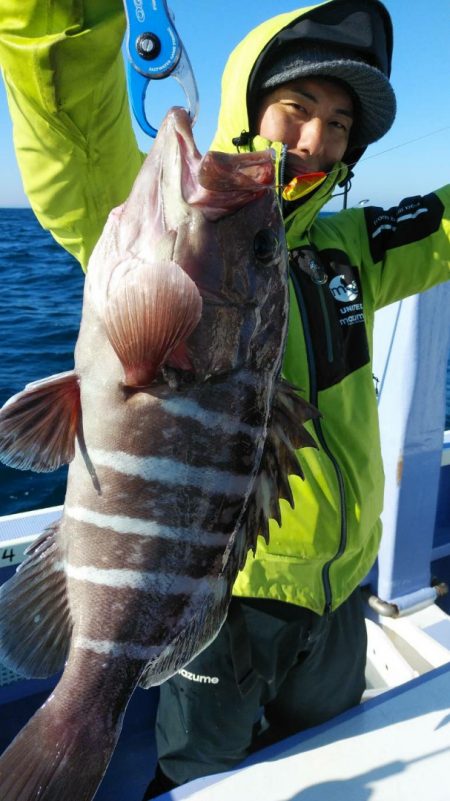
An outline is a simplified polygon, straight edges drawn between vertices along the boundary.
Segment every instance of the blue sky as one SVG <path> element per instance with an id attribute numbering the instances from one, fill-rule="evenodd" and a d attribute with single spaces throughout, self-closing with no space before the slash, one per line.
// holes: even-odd
<path id="1" fill-rule="evenodd" d="M 450 149 L 450 106 L 449 102 L 450 52 L 448 41 L 450 26 L 450 0 L 384 0 L 394 23 L 394 53 L 392 81 L 398 99 L 398 113 L 393 128 L 381 141 L 372 145 L 358 165 L 349 198 L 349 205 L 358 205 L 364 198 L 377 205 L 390 206 L 406 196 L 425 193 L 449 181 Z M 211 0 L 196 0 L 192 3 L 181 0 L 168 0 L 175 15 L 176 25 L 188 51 L 196 75 L 200 96 L 200 115 L 194 132 L 201 152 L 206 150 L 214 133 L 220 99 L 220 78 L 227 56 L 236 43 L 255 25 L 273 15 L 298 8 L 301 2 L 270 0 L 228 0 L 224 3 Z M 2 181 L 0 187 L 0 206 L 23 206 L 28 204 L 23 191 L 12 144 L 12 134 L 3 85 L 0 85 L 0 145 L 2 156 Z M 168 106 L 183 103 L 183 96 L 173 79 L 152 84 L 147 94 L 148 115 L 152 124 L 157 125 Z M 148 150 L 152 141 L 139 132 L 138 140 L 142 150 Z M 340 208 L 341 200 L 335 198 L 327 208 L 331 210 Z"/>

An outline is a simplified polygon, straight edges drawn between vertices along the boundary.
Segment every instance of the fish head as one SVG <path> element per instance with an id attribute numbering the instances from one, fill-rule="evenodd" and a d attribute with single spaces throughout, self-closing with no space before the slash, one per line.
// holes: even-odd
<path id="1" fill-rule="evenodd" d="M 126 202 L 112 211 L 88 265 L 85 302 L 106 326 L 108 337 L 125 371 L 125 383 L 131 386 L 146 386 L 159 380 L 164 367 L 176 369 L 197 380 L 277 357 L 286 331 L 287 311 L 287 260 L 283 223 L 274 187 L 274 166 L 272 152 L 236 154 L 209 152 L 202 158 L 195 144 L 188 112 L 177 108 L 167 114 L 153 147 L 144 163 Z M 136 340 L 132 357 L 129 353 L 131 339 Z"/>

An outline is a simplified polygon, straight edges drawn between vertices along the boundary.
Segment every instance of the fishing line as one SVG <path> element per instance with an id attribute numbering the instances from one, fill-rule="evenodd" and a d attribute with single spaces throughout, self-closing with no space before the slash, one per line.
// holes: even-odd
<path id="1" fill-rule="evenodd" d="M 381 156 L 387 153 L 417 142 L 448 130 L 450 130 L 450 126 L 447 125 L 410 140 L 407 140 L 377 153 L 362 157 L 359 161 L 359 164 L 367 160 Z M 336 174 L 340 171 L 338 170 L 331 170 L 326 174 L 329 176 Z M 358 162 L 354 162 L 347 165 L 351 168 Z"/>
<path id="2" fill-rule="evenodd" d="M 436 129 L 428 133 L 410 140 L 407 140 L 377 153 L 362 157 L 359 161 L 360 164 L 364 161 L 378 157 L 394 150 L 399 149 L 410 144 L 415 142 L 420 141 L 429 137 L 450 129 L 449 125 Z M 358 162 L 355 162 L 349 165 L 350 167 L 354 166 Z M 332 174 L 337 171 L 332 171 L 328 174 Z"/>
<path id="3" fill-rule="evenodd" d="M 405 141 L 399 144 L 386 149 L 378 153 L 367 156 L 361 159 L 361 162 L 366 160 L 371 159 L 392 151 L 408 145 L 422 140 L 436 134 L 450 129 L 450 126 L 445 126 L 428 133 L 410 140 Z"/>
<path id="4" fill-rule="evenodd" d="M 383 371 L 381 376 L 380 383 L 377 395 L 377 405 L 379 405 L 381 401 L 385 382 L 390 364 L 391 358 L 393 351 L 395 339 L 399 323 L 403 300 L 401 300 L 398 305 L 395 317 L 395 319 L 389 343 Z"/>

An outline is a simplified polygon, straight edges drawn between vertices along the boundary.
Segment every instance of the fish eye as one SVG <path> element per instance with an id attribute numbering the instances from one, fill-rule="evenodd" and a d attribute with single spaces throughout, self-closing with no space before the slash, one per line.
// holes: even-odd
<path id="1" fill-rule="evenodd" d="M 255 236 L 253 246 L 254 254 L 257 260 L 263 263 L 268 263 L 277 255 L 279 247 L 279 242 L 278 238 L 272 229 L 267 228 L 265 229 L 261 229 Z"/>

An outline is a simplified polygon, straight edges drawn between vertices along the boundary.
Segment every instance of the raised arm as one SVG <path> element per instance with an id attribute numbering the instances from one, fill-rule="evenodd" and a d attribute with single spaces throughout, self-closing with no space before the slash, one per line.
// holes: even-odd
<path id="1" fill-rule="evenodd" d="M 68 0 L 3 0 L 0 15 L 0 58 L 13 125 L 14 144 L 26 194 L 36 215 L 43 226 L 51 231 L 55 239 L 76 257 L 85 270 L 91 252 L 100 234 L 109 211 L 126 199 L 142 161 L 131 125 L 121 49 L 125 25 L 122 2 L 118 0 L 74 1 Z"/>

